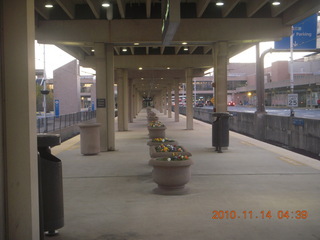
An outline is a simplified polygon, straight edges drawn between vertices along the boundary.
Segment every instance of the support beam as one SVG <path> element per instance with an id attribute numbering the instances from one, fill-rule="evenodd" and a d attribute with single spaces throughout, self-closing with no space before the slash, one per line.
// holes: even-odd
<path id="1" fill-rule="evenodd" d="M 128 129 L 128 77 L 127 70 L 123 69 L 117 69 L 116 72 L 117 83 L 118 89 L 118 98 L 117 96 L 118 102 L 118 131 L 127 131 Z"/>
<path id="2" fill-rule="evenodd" d="M 128 96 L 129 94 L 128 102 L 129 110 L 128 108 L 129 114 L 129 122 L 132 123 L 133 123 L 133 117 L 134 119 L 133 112 L 133 80 L 131 79 L 129 79 L 129 83 Z"/>
<path id="3" fill-rule="evenodd" d="M 174 109 L 175 115 L 175 122 L 179 122 L 179 83 L 176 79 L 174 87 L 175 105 Z"/>
<path id="4" fill-rule="evenodd" d="M 100 7 L 101 9 L 99 2 L 94 0 L 86 0 L 86 1 L 94 15 L 96 19 L 99 19 L 100 17 Z"/>
<path id="5" fill-rule="evenodd" d="M 291 26 L 316 13 L 320 10 L 320 1 L 318 0 L 308 0 L 308 4 L 306 4 L 302 1 L 297 2 L 297 3 L 289 8 L 283 15 L 283 23 L 287 25 L 287 26 Z M 290 34 L 286 35 L 289 36 L 289 35 Z"/>
<path id="6" fill-rule="evenodd" d="M 0 225 L 0 238 L 11 240 L 29 239 L 36 240 L 40 240 L 39 220 L 38 165 L 35 109 L 36 103 L 35 98 L 36 94 L 35 77 L 35 54 L 34 43 L 35 39 L 34 18 L 34 0 L 11 0 L 9 1 L 1 1 L 0 13 L 1 17 L 0 22 L 1 27 L 0 38 L 1 45 L 0 46 L 1 70 L 0 74 L 1 94 L 1 127 L 2 137 L 1 158 L 0 163 L 4 162 L 5 170 L 5 175 L 1 170 L 0 178 L 4 179 L 5 191 L 1 191 L 0 195 L 5 197 L 5 211 L 0 212 L 1 221 L 5 214 L 5 229 Z M 0 190 L 4 190 L 1 185 Z"/>
<path id="7" fill-rule="evenodd" d="M 167 92 L 168 96 L 167 100 L 168 102 L 168 118 L 172 118 L 172 88 L 171 83 L 167 88 Z"/>
<path id="8" fill-rule="evenodd" d="M 216 112 L 227 112 L 227 75 L 228 53 L 228 43 L 226 42 L 219 42 L 214 45 L 214 62 L 215 66 L 214 70 L 215 74 L 214 73 L 215 83 L 215 102 Z"/>
<path id="9" fill-rule="evenodd" d="M 148 19 L 151 17 L 151 2 L 153 1 L 149 0 L 146 0 L 146 15 Z"/>
<path id="10" fill-rule="evenodd" d="M 192 70 L 193 69 L 190 68 L 186 69 L 186 129 L 189 130 L 193 130 L 193 87 Z"/>
<path id="11" fill-rule="evenodd" d="M 125 18 L 125 14 L 126 4 L 124 0 L 117 0 L 118 9 L 121 17 L 123 19 Z"/>
<path id="12" fill-rule="evenodd" d="M 269 0 L 255 0 L 253 1 L 249 1 L 251 2 L 247 3 L 247 13 L 248 17 L 251 17 L 262 8 L 265 4 L 269 2 Z"/>
<path id="13" fill-rule="evenodd" d="M 100 131 L 100 148 L 102 152 L 104 151 L 108 151 L 107 142 L 108 142 L 107 131 L 108 131 L 107 126 L 107 110 L 106 106 L 107 92 L 107 84 L 106 69 L 105 71 L 106 66 L 105 45 L 102 43 L 96 43 L 94 47 L 95 48 L 96 74 L 96 96 L 97 100 L 96 109 L 96 118 L 97 122 L 101 124 Z M 98 104 L 98 102 L 103 103 L 104 101 L 105 106 L 102 106 L 102 104 Z"/>
<path id="14" fill-rule="evenodd" d="M 227 0 L 223 8 L 222 9 L 222 17 L 227 17 L 234 8 L 240 1 L 241 0 L 229 0 L 228 2 Z"/>
<path id="15" fill-rule="evenodd" d="M 209 0 L 199 0 L 197 3 L 197 17 L 200 18 L 202 16 L 208 5 L 211 1 Z"/>
<path id="16" fill-rule="evenodd" d="M 68 0 L 56 0 L 56 1 L 66 14 L 68 15 L 70 19 L 74 19 L 75 17 L 75 6 L 72 1 Z"/>

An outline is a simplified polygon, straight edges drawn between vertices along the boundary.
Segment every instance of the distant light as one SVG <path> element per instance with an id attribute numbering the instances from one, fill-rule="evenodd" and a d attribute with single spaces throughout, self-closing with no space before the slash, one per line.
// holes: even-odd
<path id="1" fill-rule="evenodd" d="M 184 49 L 184 51 L 188 51 L 188 47 L 184 47 L 183 51 Z"/>
<path id="2" fill-rule="evenodd" d="M 140 67 L 137 69 L 141 70 L 144 68 Z"/>
<path id="3" fill-rule="evenodd" d="M 95 49 L 91 49 L 91 52 L 95 52 Z"/>
<path id="4" fill-rule="evenodd" d="M 187 42 L 182 42 L 182 45 L 187 45 Z"/>
<path id="5" fill-rule="evenodd" d="M 102 3 L 102 7 L 106 8 L 110 7 L 110 3 L 106 1 L 103 1 Z"/>
<path id="6" fill-rule="evenodd" d="M 127 48 L 122 48 L 122 52 L 127 52 Z"/>
<path id="7" fill-rule="evenodd" d="M 272 5 L 277 6 L 281 4 L 280 1 L 274 1 L 273 0 Z"/>
<path id="8" fill-rule="evenodd" d="M 134 43 L 135 46 L 138 46 L 140 44 L 138 43 Z"/>
<path id="9" fill-rule="evenodd" d="M 53 6 L 52 2 L 48 1 L 45 3 L 45 7 L 48 8 L 53 8 Z"/>
<path id="10" fill-rule="evenodd" d="M 171 67 L 167 67 L 168 71 L 170 68 Z"/>
<path id="11" fill-rule="evenodd" d="M 223 6 L 224 4 L 224 2 L 222 1 L 217 0 L 219 1 L 216 2 L 216 6 Z"/>

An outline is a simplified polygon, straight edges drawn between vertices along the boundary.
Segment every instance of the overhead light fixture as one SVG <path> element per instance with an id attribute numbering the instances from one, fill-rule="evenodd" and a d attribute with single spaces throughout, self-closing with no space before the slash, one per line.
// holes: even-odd
<path id="1" fill-rule="evenodd" d="M 140 67 L 137 69 L 141 70 L 144 68 Z"/>
<path id="2" fill-rule="evenodd" d="M 45 4 L 45 8 L 53 8 L 53 5 L 51 1 L 46 1 Z"/>
<path id="3" fill-rule="evenodd" d="M 95 49 L 91 49 L 91 52 L 95 52 Z"/>
<path id="4" fill-rule="evenodd" d="M 220 0 L 219 0 L 216 2 L 216 6 L 223 6 L 224 4 L 224 2 Z"/>
<path id="5" fill-rule="evenodd" d="M 110 3 L 107 1 L 103 1 L 101 5 L 102 5 L 102 7 L 106 8 L 110 7 Z"/>
<path id="6" fill-rule="evenodd" d="M 134 43 L 135 46 L 139 46 L 139 43 Z"/>
<path id="7" fill-rule="evenodd" d="M 182 45 L 187 45 L 187 42 L 182 42 Z"/>
<path id="8" fill-rule="evenodd" d="M 168 71 L 170 68 L 171 67 L 167 67 Z"/>
<path id="9" fill-rule="evenodd" d="M 182 50 L 187 51 L 189 50 L 188 47 L 183 47 L 185 48 Z"/>
<path id="10" fill-rule="evenodd" d="M 128 51 L 127 48 L 123 47 L 125 48 L 122 48 L 122 52 L 127 52 Z"/>
<path id="11" fill-rule="evenodd" d="M 277 6 L 281 4 L 280 1 L 273 1 L 272 4 L 273 6 Z"/>

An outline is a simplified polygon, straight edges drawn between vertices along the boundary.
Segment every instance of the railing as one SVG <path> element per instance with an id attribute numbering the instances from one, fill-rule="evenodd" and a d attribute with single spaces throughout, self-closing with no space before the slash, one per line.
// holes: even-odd
<path id="1" fill-rule="evenodd" d="M 96 111 L 87 111 L 83 112 L 79 112 L 65 115 L 58 116 L 60 117 L 50 116 L 45 118 L 43 117 L 38 117 L 37 120 L 37 132 L 40 133 L 44 133 L 56 131 L 75 125 L 80 122 L 82 122 L 87 121 L 96 117 Z"/>

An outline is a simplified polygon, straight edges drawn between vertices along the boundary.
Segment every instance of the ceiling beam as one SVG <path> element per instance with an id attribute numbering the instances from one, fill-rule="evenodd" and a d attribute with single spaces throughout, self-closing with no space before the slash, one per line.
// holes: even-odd
<path id="1" fill-rule="evenodd" d="M 151 17 L 151 2 L 153 1 L 149 0 L 146 0 L 146 15 L 148 19 Z"/>
<path id="2" fill-rule="evenodd" d="M 86 1 L 94 15 L 96 19 L 99 19 L 100 17 L 100 7 L 101 9 L 99 2 L 94 0 L 86 0 Z"/>
<path id="3" fill-rule="evenodd" d="M 208 5 L 211 1 L 209 0 L 199 0 L 197 3 L 196 7 L 197 9 L 197 17 L 200 18 L 203 14 Z"/>
<path id="4" fill-rule="evenodd" d="M 299 1 L 288 9 L 283 13 L 283 23 L 289 26 L 293 25 L 314 14 L 320 11 L 320 1 L 318 0 L 308 0 L 308 5 L 307 3 L 306 5 L 304 1 Z"/>
<path id="5" fill-rule="evenodd" d="M 39 0 L 35 0 L 35 2 L 34 3 L 36 12 L 42 16 L 45 20 L 49 20 L 50 16 L 49 12 L 50 14 L 50 9 L 44 7 L 44 2 Z"/>
<path id="6" fill-rule="evenodd" d="M 168 7 L 169 5 L 169 9 L 166 9 L 167 13 L 170 11 L 170 12 L 171 13 L 166 15 L 161 29 L 162 29 L 162 44 L 165 45 L 170 45 L 172 40 L 173 39 L 178 28 L 180 23 L 180 0 L 175 0 L 177 1 L 170 1 Z"/>
<path id="7" fill-rule="evenodd" d="M 123 20 L 125 17 L 125 6 L 126 8 L 125 1 L 123 0 L 117 0 L 118 9 L 121 17 Z"/>
<path id="8" fill-rule="evenodd" d="M 71 19 L 75 19 L 75 6 L 72 1 L 68 0 L 56 0 L 56 1 L 59 5 L 69 17 Z"/>
<path id="9" fill-rule="evenodd" d="M 40 21 L 36 30 L 36 40 L 60 44 L 65 43 L 88 43 L 101 42 L 117 44 L 131 44 L 138 41 L 142 47 L 143 43 L 153 45 L 157 44 L 161 45 L 161 19 L 152 19 L 128 20 L 122 19 L 120 20 L 98 20 L 48 21 Z M 204 45 L 223 40 L 228 41 L 269 40 L 282 38 L 290 35 L 291 30 L 290 26 L 284 26 L 281 18 L 255 18 L 237 19 L 237 21 L 228 18 L 214 19 L 197 18 L 195 19 L 181 19 L 179 27 L 172 42 L 177 45 L 184 41 L 200 45 Z M 318 0 L 309 0 L 313 2 Z"/>
<path id="10" fill-rule="evenodd" d="M 272 11 L 272 17 L 276 17 L 293 5 L 299 0 L 282 0 L 280 5 L 276 6 L 272 6 L 271 13 Z"/>
<path id="11" fill-rule="evenodd" d="M 230 13 L 240 1 L 241 0 L 228 0 L 230 1 L 226 1 L 225 4 L 222 9 L 222 17 L 227 17 Z"/>
<path id="12" fill-rule="evenodd" d="M 262 8 L 265 4 L 269 2 L 269 0 L 253 0 L 247 3 L 247 16 L 250 17 L 251 17 Z"/>
<path id="13" fill-rule="evenodd" d="M 80 61 L 85 59 L 86 55 L 83 50 L 79 51 L 80 49 L 80 48 L 72 46 L 58 45 L 55 46 L 57 47 L 69 54 Z"/>

